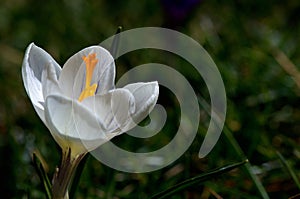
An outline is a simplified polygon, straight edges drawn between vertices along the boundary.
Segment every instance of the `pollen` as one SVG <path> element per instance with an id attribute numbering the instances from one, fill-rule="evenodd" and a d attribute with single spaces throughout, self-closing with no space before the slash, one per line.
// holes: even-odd
<path id="1" fill-rule="evenodd" d="M 91 84 L 93 73 L 97 63 L 98 63 L 98 59 L 96 57 L 96 53 L 92 53 L 87 56 L 83 56 L 82 58 L 85 63 L 86 69 L 85 87 L 83 91 L 81 93 L 78 99 L 80 102 L 86 98 L 92 96 L 94 96 L 97 88 L 97 84 L 95 84 L 95 83 L 91 85 Z"/>

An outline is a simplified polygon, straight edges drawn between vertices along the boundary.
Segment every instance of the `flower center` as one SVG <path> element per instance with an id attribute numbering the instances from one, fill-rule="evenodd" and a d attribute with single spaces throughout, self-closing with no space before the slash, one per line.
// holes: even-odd
<path id="1" fill-rule="evenodd" d="M 92 96 L 94 96 L 97 88 L 97 84 L 95 84 L 95 83 L 91 85 L 91 82 L 93 74 L 94 69 L 98 61 L 98 60 L 96 57 L 96 53 L 92 53 L 87 56 L 83 56 L 82 58 L 85 63 L 86 67 L 86 72 L 85 87 L 83 91 L 81 93 L 78 99 L 80 102 L 86 98 Z"/>

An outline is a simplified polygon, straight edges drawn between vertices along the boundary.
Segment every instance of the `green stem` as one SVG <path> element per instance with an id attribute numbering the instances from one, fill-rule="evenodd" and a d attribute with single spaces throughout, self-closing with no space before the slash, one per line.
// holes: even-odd
<path id="1" fill-rule="evenodd" d="M 87 161 L 90 156 L 90 153 L 87 153 L 81 161 L 78 166 L 76 170 L 76 172 L 73 178 L 71 187 L 69 189 L 69 199 L 73 199 L 78 185 L 79 183 L 80 178 L 83 171 L 85 165 Z"/>
<path id="2" fill-rule="evenodd" d="M 52 189 L 52 195 L 53 199 L 68 199 L 68 189 L 70 186 L 75 172 L 78 165 L 84 156 L 86 154 L 81 154 L 74 157 L 72 157 L 71 153 L 71 149 L 66 150 L 68 151 L 63 151 L 62 157 L 62 161 L 59 169 L 58 167 L 54 175 Z"/>

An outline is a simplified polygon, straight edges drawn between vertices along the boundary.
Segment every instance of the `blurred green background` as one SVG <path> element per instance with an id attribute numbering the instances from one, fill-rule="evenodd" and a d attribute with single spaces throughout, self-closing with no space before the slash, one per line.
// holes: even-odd
<path id="1" fill-rule="evenodd" d="M 21 68 L 24 52 L 29 43 L 34 42 L 46 50 L 62 65 L 70 56 L 86 46 L 97 44 L 114 34 L 120 24 L 126 30 L 139 27 L 152 26 L 165 27 L 177 30 L 191 37 L 202 45 L 208 51 L 220 70 L 227 91 L 228 109 L 226 123 L 227 134 L 233 135 L 235 139 L 223 134 L 212 152 L 205 158 L 199 159 L 197 155 L 207 128 L 209 116 L 202 108 L 199 132 L 191 147 L 181 158 L 167 167 L 158 171 L 142 174 L 123 173 L 105 166 L 91 156 L 88 160 L 78 187 L 75 198 L 146 198 L 175 184 L 209 170 L 243 160 L 231 144 L 236 141 L 252 164 L 251 172 L 258 176 L 270 198 L 287 198 L 300 193 L 299 188 L 277 155 L 276 151 L 280 152 L 284 158 L 284 162 L 298 175 L 300 166 L 299 158 L 300 154 L 300 106 L 299 102 L 300 88 L 300 47 L 299 43 L 300 27 L 300 1 L 258 0 L 251 1 L 235 0 L 224 1 L 210 0 L 173 0 L 130 1 L 79 0 L 65 1 L 1 0 L 0 5 L 0 171 L 0 198 L 45 198 L 40 181 L 31 163 L 31 154 L 35 151 L 45 159 L 45 167 L 51 176 L 60 159 L 60 150 L 43 124 L 35 113 L 30 101 L 24 90 L 21 77 Z M 219 176 L 199 185 L 192 187 L 173 196 L 173 198 L 262 198 L 247 170 L 241 168 Z M 209 101 L 205 85 L 199 76 L 194 76 L 192 67 L 175 56 L 165 59 L 166 54 L 160 51 L 150 50 L 131 53 L 116 60 L 117 78 L 130 69 L 137 65 L 150 62 L 157 62 L 172 65 L 189 79 L 197 94 Z M 168 109 L 168 122 L 158 136 L 142 141 L 123 135 L 113 140 L 118 145 L 129 150 L 135 150 L 139 147 L 144 147 L 150 151 L 161 147 L 170 140 L 176 131 L 179 115 L 179 110 L 173 95 L 162 89 L 159 102 Z"/>

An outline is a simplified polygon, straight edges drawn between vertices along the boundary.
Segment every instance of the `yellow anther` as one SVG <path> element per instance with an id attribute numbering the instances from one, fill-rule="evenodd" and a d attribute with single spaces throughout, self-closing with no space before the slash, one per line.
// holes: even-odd
<path id="1" fill-rule="evenodd" d="M 86 67 L 86 72 L 85 87 L 83 91 L 81 93 L 78 99 L 80 102 L 86 98 L 92 96 L 94 96 L 97 88 L 97 84 L 90 85 L 91 83 L 92 78 L 94 70 L 95 67 L 98 62 L 98 60 L 96 57 L 96 53 L 92 53 L 87 56 L 83 56 L 82 58 L 85 63 Z"/>

